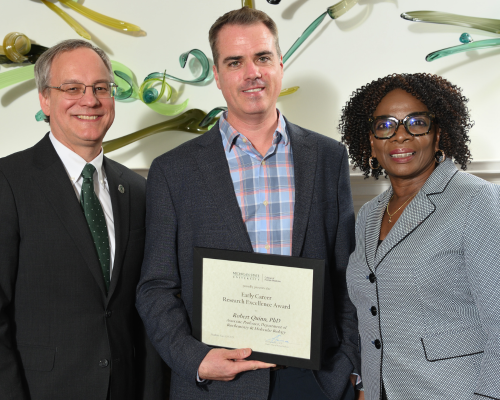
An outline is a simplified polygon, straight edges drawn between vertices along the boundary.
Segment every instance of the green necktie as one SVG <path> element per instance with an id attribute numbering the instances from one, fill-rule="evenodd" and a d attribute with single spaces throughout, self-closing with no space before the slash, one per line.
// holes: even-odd
<path id="1" fill-rule="evenodd" d="M 101 205 L 94 189 L 93 175 L 96 169 L 92 164 L 86 164 L 82 172 L 83 180 L 80 201 L 86 219 L 89 226 L 98 255 L 107 291 L 109 289 L 110 279 L 110 256 L 109 239 L 105 216 Z"/>

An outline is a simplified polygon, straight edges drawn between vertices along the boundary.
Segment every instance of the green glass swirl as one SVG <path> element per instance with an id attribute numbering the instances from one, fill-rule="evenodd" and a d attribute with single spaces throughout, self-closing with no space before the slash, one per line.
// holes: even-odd
<path id="1" fill-rule="evenodd" d="M 336 19 L 343 15 L 348 11 L 356 4 L 357 4 L 358 0 L 342 0 L 337 3 L 329 7 L 326 12 L 322 14 L 310 24 L 298 39 L 294 43 L 291 47 L 285 54 L 283 57 L 283 64 L 288 60 L 303 43 L 317 28 L 322 22 L 327 14 L 329 15 L 331 19 Z"/>
<path id="2" fill-rule="evenodd" d="M 328 12 L 325 12 L 310 24 L 302 34 L 294 43 L 291 47 L 285 54 L 283 57 L 283 65 L 288 60 L 303 43 L 314 31 L 321 24 Z"/>
<path id="3" fill-rule="evenodd" d="M 202 72 L 199 77 L 191 80 L 187 80 L 183 79 L 164 73 L 154 73 L 147 75 L 146 79 L 156 78 L 157 79 L 163 79 L 163 77 L 174 80 L 179 82 L 191 84 L 195 83 L 199 83 L 204 81 L 208 78 L 210 70 L 210 65 L 208 59 L 205 54 L 201 51 L 197 49 L 193 49 L 180 55 L 179 60 L 181 68 L 184 68 L 187 62 L 188 58 L 190 54 L 194 56 L 200 63 L 202 67 Z"/>
<path id="4" fill-rule="evenodd" d="M 426 56 L 426 61 L 430 62 L 438 59 L 444 57 L 472 50 L 482 49 L 500 46 L 500 38 L 496 39 L 490 39 L 472 42 L 439 50 L 435 51 L 431 53 Z"/>

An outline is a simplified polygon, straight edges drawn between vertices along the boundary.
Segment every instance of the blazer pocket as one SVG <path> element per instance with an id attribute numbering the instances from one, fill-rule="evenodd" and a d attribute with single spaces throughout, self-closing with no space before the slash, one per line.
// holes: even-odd
<path id="1" fill-rule="evenodd" d="M 421 338 L 424 351 L 427 361 L 432 362 L 483 353 L 487 339 L 486 334 L 481 327 L 470 327 L 459 330 L 443 332 L 438 334 L 431 335 Z"/>
<path id="2" fill-rule="evenodd" d="M 18 344 L 18 348 L 21 358 L 24 369 L 28 370 L 43 371 L 51 371 L 54 366 L 56 349 L 50 347 L 31 345 L 26 345 Z"/>

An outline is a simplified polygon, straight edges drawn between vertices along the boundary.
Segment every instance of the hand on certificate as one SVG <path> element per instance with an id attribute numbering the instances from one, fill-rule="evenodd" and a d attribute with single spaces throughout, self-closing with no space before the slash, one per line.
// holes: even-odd
<path id="1" fill-rule="evenodd" d="M 201 363 L 198 370 L 199 378 L 203 380 L 211 380 L 230 381 L 234 379 L 237 374 L 246 371 L 273 367 L 276 365 L 252 360 L 244 360 L 252 353 L 251 349 L 237 349 L 231 350 L 219 348 L 210 350 Z"/>

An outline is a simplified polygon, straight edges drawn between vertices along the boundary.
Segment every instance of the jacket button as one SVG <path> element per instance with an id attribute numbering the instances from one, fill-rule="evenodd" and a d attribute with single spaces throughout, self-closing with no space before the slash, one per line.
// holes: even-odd
<path id="1" fill-rule="evenodd" d="M 376 281 L 376 277 L 374 273 L 370 273 L 369 277 L 368 278 L 371 283 L 374 283 Z"/>
<path id="2" fill-rule="evenodd" d="M 107 318 L 111 317 L 112 313 L 112 311 L 110 310 L 106 310 L 105 313 L 105 317 Z"/>
<path id="3" fill-rule="evenodd" d="M 374 306 L 373 305 L 370 309 L 372 315 L 375 316 L 377 315 L 377 308 Z"/>
<path id="4" fill-rule="evenodd" d="M 380 340 L 376 339 L 373 343 L 376 348 L 379 349 L 381 348 L 381 344 Z"/>
<path id="5" fill-rule="evenodd" d="M 99 365 L 101 368 L 105 368 L 109 365 L 109 361 L 107 359 L 103 359 L 99 361 Z"/>

